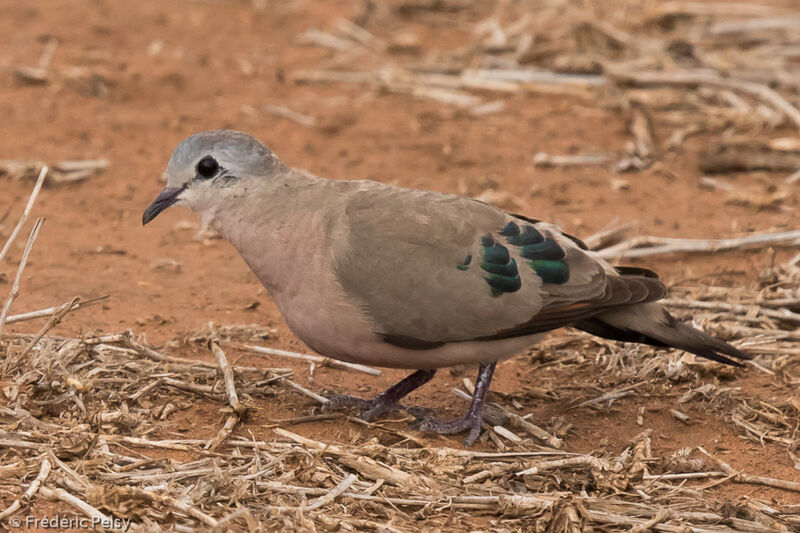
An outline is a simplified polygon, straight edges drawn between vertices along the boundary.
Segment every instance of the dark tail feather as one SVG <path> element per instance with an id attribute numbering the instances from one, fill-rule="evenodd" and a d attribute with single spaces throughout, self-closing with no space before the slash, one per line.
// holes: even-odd
<path id="1" fill-rule="evenodd" d="M 665 315 L 667 316 L 671 326 L 679 336 L 673 346 L 711 360 L 735 366 L 743 366 L 739 362 L 724 356 L 723 354 L 727 355 L 739 360 L 750 360 L 754 357 L 739 350 L 733 346 L 721 340 L 706 334 L 676 319 L 664 310 Z"/>
<path id="2" fill-rule="evenodd" d="M 751 360 L 752 356 L 741 351 L 727 343 L 704 333 L 678 320 L 656 303 L 648 303 L 610 311 L 579 322 L 574 326 L 593 335 L 614 340 L 647 344 L 658 347 L 671 347 L 680 349 L 714 361 L 735 366 L 743 366 L 738 362 L 726 356 L 741 360 Z"/>

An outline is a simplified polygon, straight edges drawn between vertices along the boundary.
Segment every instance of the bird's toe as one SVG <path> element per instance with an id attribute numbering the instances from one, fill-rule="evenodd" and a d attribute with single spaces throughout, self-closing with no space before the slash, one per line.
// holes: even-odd
<path id="1" fill-rule="evenodd" d="M 373 402 L 372 406 L 362 412 L 361 417 L 364 420 L 368 422 L 372 422 L 390 409 L 392 405 L 383 403 Z"/>
<path id="2" fill-rule="evenodd" d="M 327 399 L 326 403 L 322 405 L 322 411 L 328 411 L 352 407 L 361 411 L 361 418 L 367 422 L 371 422 L 393 408 L 400 407 L 397 403 L 385 401 L 380 396 L 374 399 L 367 399 L 351 395 L 330 393 L 326 391 L 324 394 Z"/>
<path id="3" fill-rule="evenodd" d="M 429 408 L 420 406 L 409 406 L 405 408 L 405 411 L 416 419 L 418 428 L 420 423 L 427 419 L 435 418 L 435 411 Z"/>
<path id="4" fill-rule="evenodd" d="M 359 397 L 345 394 L 340 394 L 324 391 L 323 395 L 327 400 L 322 406 L 322 411 L 335 410 L 347 407 L 353 407 L 364 410 L 373 407 L 373 401 Z"/>
<path id="5" fill-rule="evenodd" d="M 443 421 L 436 418 L 426 418 L 420 423 L 420 431 L 442 434 L 451 434 L 458 433 L 466 429 L 470 430 L 465 442 L 466 447 L 472 445 L 480 434 L 481 424 L 481 418 L 471 413 L 463 417 L 456 420 L 448 421 Z"/>

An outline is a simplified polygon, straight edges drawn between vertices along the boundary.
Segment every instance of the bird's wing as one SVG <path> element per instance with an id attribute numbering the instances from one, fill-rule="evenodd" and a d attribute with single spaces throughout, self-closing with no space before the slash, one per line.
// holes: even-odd
<path id="1" fill-rule="evenodd" d="M 345 230 L 333 244 L 337 278 L 348 296 L 354 299 L 376 323 L 376 332 L 392 343 L 412 348 L 426 348 L 448 342 L 513 337 L 554 329 L 594 315 L 609 307 L 658 299 L 664 295 L 663 285 L 655 279 L 638 276 L 620 276 L 580 247 L 581 242 L 560 232 L 555 226 L 506 213 L 484 203 L 457 196 L 364 183 L 352 192 L 343 214 Z"/>

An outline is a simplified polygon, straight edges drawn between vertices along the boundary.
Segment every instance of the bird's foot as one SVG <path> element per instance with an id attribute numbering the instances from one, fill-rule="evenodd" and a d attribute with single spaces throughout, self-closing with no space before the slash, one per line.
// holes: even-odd
<path id="1" fill-rule="evenodd" d="M 436 369 L 429 370 L 418 370 L 393 385 L 371 400 L 348 395 L 332 394 L 326 394 L 328 401 L 323 405 L 323 409 L 334 409 L 346 406 L 352 406 L 361 410 L 363 419 L 368 422 L 372 421 L 393 408 L 403 408 L 399 403 L 400 399 L 427 382 L 434 376 Z"/>
<path id="2" fill-rule="evenodd" d="M 454 434 L 469 428 L 469 432 L 465 441 L 465 446 L 470 447 L 480 435 L 484 409 L 484 402 L 497 361 L 480 363 L 472 401 L 468 411 L 464 417 L 451 421 L 442 421 L 435 418 L 425 418 L 420 425 L 420 430 L 442 434 Z"/>
<path id="3" fill-rule="evenodd" d="M 354 407 L 361 411 L 361 418 L 367 422 L 371 422 L 386 412 L 396 407 L 402 407 L 395 402 L 388 402 L 383 400 L 380 396 L 373 399 L 369 399 L 343 394 L 336 394 L 330 393 L 325 395 L 327 402 L 321 407 L 324 411 L 340 409 L 344 407 Z"/>
<path id="4" fill-rule="evenodd" d="M 418 428 L 420 423 L 427 419 L 431 418 L 435 418 L 435 410 L 426 407 L 418 406 L 409 406 L 404 408 L 407 413 L 415 418 Z"/>
<path id="5" fill-rule="evenodd" d="M 420 425 L 420 430 L 424 432 L 429 432 L 441 434 L 451 434 L 458 433 L 469 428 L 469 432 L 464 444 L 467 448 L 473 444 L 480 434 L 481 426 L 482 414 L 470 411 L 464 417 L 450 421 L 443 421 L 436 418 L 427 418 L 423 420 Z"/>
<path id="6" fill-rule="evenodd" d="M 372 405 L 373 400 L 345 394 L 339 394 L 327 391 L 323 391 L 323 395 L 327 400 L 322 406 L 322 410 L 334 410 L 346 407 L 354 407 L 360 409 L 367 409 Z"/>

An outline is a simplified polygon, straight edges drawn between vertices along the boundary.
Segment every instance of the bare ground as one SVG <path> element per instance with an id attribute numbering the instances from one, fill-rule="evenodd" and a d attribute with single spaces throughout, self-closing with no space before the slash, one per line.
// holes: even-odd
<path id="1" fill-rule="evenodd" d="M 58 0 L 45 3 L 0 2 L 0 87 L 2 159 L 109 159 L 108 169 L 75 184 L 45 185 L 32 214 L 48 218 L 29 260 L 12 314 L 57 305 L 74 297 L 111 296 L 106 302 L 72 313 L 49 334 L 66 337 L 95 336 L 132 329 L 141 342 L 160 347 L 208 325 L 256 324 L 272 330 L 262 345 L 305 353 L 309 350 L 290 333 L 268 295 L 226 241 L 199 237 L 196 219 L 186 211 L 171 209 L 144 230 L 140 214 L 163 185 L 159 177 L 174 146 L 192 132 L 222 127 L 243 130 L 262 140 L 288 164 L 339 179 L 372 179 L 409 186 L 479 196 L 514 211 L 561 224 L 570 233 L 586 237 L 615 222 L 637 221 L 636 233 L 672 237 L 713 238 L 797 227 L 797 184 L 776 200 L 788 171 L 728 172 L 718 179 L 759 197 L 735 201 L 718 188 L 700 187 L 702 153 L 718 139 L 718 129 L 698 133 L 675 148 L 658 150 L 655 163 L 637 173 L 615 174 L 609 166 L 537 168 L 532 163 L 533 154 L 624 153 L 630 140 L 629 115 L 606 93 L 559 94 L 555 91 L 473 92 L 485 102 L 502 100 L 504 109 L 486 115 L 393 90 L 355 84 L 299 84 L 293 74 L 331 64 L 340 54 L 301 37 L 310 27 L 331 31 L 339 18 L 357 21 L 387 43 L 415 36 L 408 51 L 353 58 L 345 70 L 369 70 L 387 58 L 395 65 L 411 64 L 435 50 L 453 51 L 475 40 L 474 27 L 503 8 L 487 3 L 452 12 L 421 8 L 402 15 L 385 6 L 370 15 L 363 2 L 251 2 L 85 2 L 82 7 Z M 796 378 L 779 381 L 750 367 L 733 371 L 701 370 L 676 380 L 650 375 L 634 393 L 597 409 L 576 404 L 637 382 L 613 354 L 618 344 L 598 345 L 579 339 L 559 346 L 556 332 L 552 352 L 537 348 L 500 364 L 492 386 L 503 406 L 516 399 L 521 413 L 553 433 L 569 424 L 563 448 L 574 452 L 618 456 L 645 429 L 652 428 L 652 456 L 666 457 L 682 448 L 701 446 L 743 472 L 787 480 L 800 478 L 791 450 L 796 450 L 799 406 L 786 412 L 794 445 L 760 442 L 730 420 L 738 401 L 677 403 L 686 390 L 707 383 L 734 388 L 750 400 L 776 404 L 799 398 Z M 433 437 L 416 432 L 409 417 L 398 416 L 383 425 L 414 436 L 415 443 L 341 418 L 291 425 L 274 422 L 317 412 L 312 400 L 281 387 L 248 401 L 249 414 L 232 435 L 264 442 L 282 440 L 272 431 L 278 426 L 320 442 L 347 445 L 377 441 L 388 445 L 460 448 L 461 437 Z M 680 287 L 733 287 L 756 294 L 763 271 L 790 258 L 789 250 L 758 249 L 694 255 L 676 254 L 629 261 L 659 271 L 666 283 Z M 376 393 L 405 374 L 391 369 L 376 377 L 320 366 L 273 357 L 264 359 L 228 345 L 226 354 L 239 365 L 290 368 L 296 381 L 314 391 L 331 388 L 367 396 Z M 191 396 L 174 401 L 177 409 L 164 420 L 150 421 L 148 439 L 211 439 L 227 417 L 225 399 Z M 706 489 L 703 497 L 719 506 L 743 506 L 752 499 L 774 506 L 797 504 L 799 493 L 752 484 L 722 483 Z M 449 392 L 475 369 L 446 370 L 409 400 L 453 417 L 461 413 L 466 403 Z M 0 235 L 8 236 L 30 192 L 32 179 L 2 178 Z M 453 520 L 441 518 L 449 511 L 413 514 L 423 528 L 503 528 L 486 509 Z M 21 81 L 14 68 L 35 64 L 49 39 L 58 41 L 45 84 Z M 26 228 L 1 266 L 0 291 L 9 290 L 25 239 Z M 748 131 L 756 139 L 797 138 L 797 128 L 787 121 Z M 171 342 L 162 352 L 215 362 L 206 345 Z M 316 118 L 310 127 L 263 110 L 268 103 Z M 145 450 L 151 456 L 183 462 L 198 458 L 196 452 Z M 36 500 L 33 513 L 76 512 L 65 503 Z M 36 333 L 42 324 L 25 322 L 6 327 L 5 333 Z M 13 483 L 2 487 L 0 506 L 5 507 L 20 495 Z M 660 147 L 674 129 L 655 120 L 655 141 Z M 474 449 L 496 451 L 498 444 L 487 436 Z M 184 521 L 180 512 L 157 522 L 164 527 Z M 155 408 L 172 400 L 157 394 L 145 406 Z M 669 411 L 676 408 L 691 416 L 687 424 L 676 419 Z M 239 518 L 228 525 L 236 530 L 255 526 Z M 5 413 L 2 431 L 19 429 Z M 552 479 L 548 488 L 577 489 Z M 511 528 L 548 527 L 522 521 Z M 402 529 L 414 522 L 404 518 L 395 523 Z M 705 485 L 705 480 L 687 482 L 686 487 Z M 12 407 L 6 382 L 4 403 Z M 643 407 L 643 425 L 635 420 Z M 568 356 L 560 364 L 553 354 Z"/>

